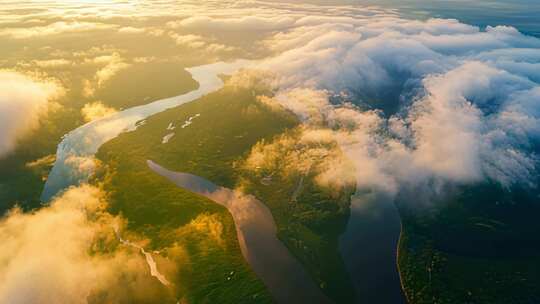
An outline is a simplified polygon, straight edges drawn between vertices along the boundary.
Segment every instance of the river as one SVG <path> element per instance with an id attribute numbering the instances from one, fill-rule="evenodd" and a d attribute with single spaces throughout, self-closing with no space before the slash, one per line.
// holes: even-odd
<path id="1" fill-rule="evenodd" d="M 357 296 L 357 303 L 403 304 L 407 302 L 402 289 L 400 277 L 397 265 L 397 251 L 401 228 L 400 216 L 392 198 L 375 192 L 357 193 L 352 197 L 351 206 L 351 213 L 347 229 L 340 239 L 340 251 L 352 280 Z"/>

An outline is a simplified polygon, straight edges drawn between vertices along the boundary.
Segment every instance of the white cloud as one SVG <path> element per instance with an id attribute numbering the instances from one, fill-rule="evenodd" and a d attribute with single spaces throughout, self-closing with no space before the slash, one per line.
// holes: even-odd
<path id="1" fill-rule="evenodd" d="M 131 64 L 125 62 L 119 61 L 113 61 L 108 64 L 103 68 L 97 71 L 95 77 L 97 84 L 98 87 L 101 87 L 109 80 L 119 72 L 131 66 Z"/>
<path id="2" fill-rule="evenodd" d="M 123 27 L 118 30 L 119 33 L 134 34 L 138 34 L 146 32 L 146 29 L 142 28 L 138 28 L 129 26 L 127 27 Z"/>
<path id="3" fill-rule="evenodd" d="M 73 65 L 73 64 L 74 63 L 69 60 L 63 59 L 50 59 L 46 60 L 34 60 L 33 63 L 39 67 L 44 68 L 54 68 L 65 67 Z"/>
<path id="4" fill-rule="evenodd" d="M 89 103 L 85 104 L 81 110 L 81 114 L 82 114 L 85 121 L 88 122 L 106 117 L 111 115 L 117 112 L 114 108 L 104 105 L 103 102 L 99 101 Z"/>
<path id="5" fill-rule="evenodd" d="M 114 52 L 110 55 L 103 55 L 99 56 L 89 59 L 85 59 L 85 63 L 90 64 L 99 65 L 103 66 L 97 70 L 94 76 L 93 80 L 85 80 L 83 84 L 84 85 L 83 92 L 86 97 L 90 97 L 94 95 L 95 91 L 105 86 L 107 82 L 115 76 L 119 72 L 130 67 L 132 64 L 125 62 L 124 58 L 117 52 Z"/>
<path id="6" fill-rule="evenodd" d="M 49 103 L 52 99 L 63 94 L 63 88 L 53 81 L 34 78 L 17 72 L 5 70 L 0 70 L 0 157 L 12 151 L 16 146 L 18 140 L 39 126 L 40 118 L 47 114 Z"/>
<path id="7" fill-rule="evenodd" d="M 40 37 L 65 33 L 83 32 L 95 30 L 102 30 L 114 28 L 116 25 L 100 23 L 84 22 L 69 22 L 59 21 L 48 25 L 31 27 L 9 28 L 0 29 L 0 36 L 6 36 L 17 39 L 23 39 L 36 37 Z"/>
<path id="8" fill-rule="evenodd" d="M 169 32 L 168 35 L 174 40 L 177 45 L 191 48 L 196 49 L 200 49 L 211 53 L 224 52 L 230 52 L 235 50 L 234 47 L 212 42 L 209 39 L 199 35 L 190 34 L 184 35 L 180 35 L 173 32 Z"/>
<path id="9" fill-rule="evenodd" d="M 206 16 L 196 16 L 187 18 L 180 21 L 166 23 L 168 27 L 174 28 L 183 27 L 183 28 L 205 30 L 232 31 L 242 31 L 251 30 L 255 31 L 278 30 L 284 29 L 295 24 L 296 19 L 290 17 L 270 16 L 271 17 L 255 16 L 242 16 L 235 18 L 218 18 Z"/>

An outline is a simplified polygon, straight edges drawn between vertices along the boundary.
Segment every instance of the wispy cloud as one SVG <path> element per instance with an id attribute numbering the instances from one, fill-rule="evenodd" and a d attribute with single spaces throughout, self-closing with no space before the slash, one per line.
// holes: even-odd
<path id="1" fill-rule="evenodd" d="M 0 30 L 0 36 L 5 36 L 17 39 L 23 39 L 56 35 L 65 33 L 84 32 L 95 30 L 104 30 L 117 27 L 114 25 L 101 23 L 83 22 L 68 22 L 60 21 L 48 25 L 42 26 L 28 27 L 6 28 Z"/>

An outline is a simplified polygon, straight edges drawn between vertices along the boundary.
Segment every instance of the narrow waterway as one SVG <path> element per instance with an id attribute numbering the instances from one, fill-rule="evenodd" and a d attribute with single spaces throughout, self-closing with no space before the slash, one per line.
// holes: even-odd
<path id="1" fill-rule="evenodd" d="M 254 271 L 265 284 L 274 298 L 279 303 L 313 303 L 322 304 L 331 302 L 308 275 L 302 266 L 277 237 L 277 229 L 272 215 L 267 206 L 253 196 L 244 194 L 233 190 L 218 186 L 201 177 L 186 173 L 170 171 L 149 160 L 148 167 L 158 174 L 168 179 L 179 187 L 204 196 L 227 208 L 233 217 L 242 254 Z"/>
<path id="2" fill-rule="evenodd" d="M 161 283 L 165 286 L 169 286 L 170 282 L 166 278 L 164 275 L 159 272 L 157 265 L 151 253 L 145 250 L 144 247 L 138 245 L 128 240 L 122 238 L 117 228 L 114 229 L 114 230 L 120 243 L 127 246 L 134 248 L 140 252 L 144 256 L 150 271 L 151 276 L 154 277 Z"/>

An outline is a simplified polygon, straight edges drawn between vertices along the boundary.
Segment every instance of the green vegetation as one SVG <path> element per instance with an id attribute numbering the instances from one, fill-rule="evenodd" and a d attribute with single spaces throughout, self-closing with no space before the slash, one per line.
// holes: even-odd
<path id="1" fill-rule="evenodd" d="M 299 175 L 277 176 L 269 186 L 260 183 L 260 173 L 247 170 L 242 165 L 258 142 L 271 142 L 279 135 L 294 129 L 298 123 L 295 117 L 286 111 L 274 109 L 258 101 L 256 96 L 265 92 L 227 86 L 225 88 L 191 103 L 152 116 L 135 131 L 123 134 L 103 146 L 97 156 L 104 166 L 97 179 L 111 195 L 111 212 L 121 214 L 129 220 L 128 229 L 150 238 L 151 248 L 174 260 L 173 248 L 182 248 L 186 258 L 177 261 L 180 272 L 177 278 L 179 297 L 183 297 L 191 303 L 244 303 L 257 295 L 257 304 L 270 301 L 269 295 L 243 259 L 239 249 L 232 220 L 226 209 L 199 196 L 178 188 L 147 168 L 146 160 L 150 159 L 171 170 L 192 173 L 229 188 L 239 187 L 255 195 L 269 206 L 278 225 L 279 236 L 304 265 L 323 291 L 340 303 L 349 303 L 353 296 L 353 291 L 338 251 L 337 241 L 345 226 L 348 216 L 349 197 L 352 190 L 348 188 L 335 191 L 318 186 L 313 180 L 314 174 L 303 177 L 302 187 L 298 190 Z M 201 221 L 201 216 L 205 219 L 212 218 L 213 225 L 217 225 L 220 237 L 209 237 L 200 231 L 188 234 L 178 231 L 189 231 Z M 174 136 L 166 143 L 162 144 L 163 137 L 174 132 Z M 234 271 L 234 284 L 227 280 L 227 273 Z M 180 127 L 192 116 L 192 125 Z M 296 202 L 291 204 L 291 195 L 296 192 Z M 167 129 L 172 122 L 176 130 Z M 183 264 L 189 260 L 189 268 Z"/>
<path id="2" fill-rule="evenodd" d="M 406 293 L 411 303 L 537 303 L 540 299 L 540 227 L 536 218 L 540 208 L 536 192 L 522 189 L 513 189 L 509 191 L 496 185 L 479 185 L 462 189 L 460 193 L 434 204 L 433 208 L 426 212 L 403 204 L 400 206 L 403 224 L 403 230 L 400 245 L 399 264 Z"/>

